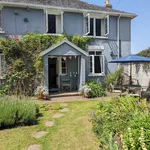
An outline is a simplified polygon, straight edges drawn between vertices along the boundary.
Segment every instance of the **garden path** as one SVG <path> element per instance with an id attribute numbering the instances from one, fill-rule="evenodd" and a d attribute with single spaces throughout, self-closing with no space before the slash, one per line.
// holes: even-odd
<path id="1" fill-rule="evenodd" d="M 37 139 L 41 138 L 47 134 L 49 133 L 45 131 L 40 131 L 38 132 L 32 136 Z M 32 144 L 34 145 L 30 145 L 27 149 L 28 150 L 41 150 L 40 147 L 40 145 L 36 144 Z M 45 126 L 48 127 L 52 127 L 54 124 L 54 122 L 52 121 L 47 121 L 46 123 L 45 121 Z M 55 114 L 51 117 L 54 118 L 56 119 L 61 117 L 65 115 L 64 114 L 58 113 L 56 114 Z M 67 112 L 70 110 L 68 108 L 64 108 L 59 111 L 61 112 Z M 61 106 L 68 106 L 68 104 L 64 103 L 65 104 L 61 104 Z"/>

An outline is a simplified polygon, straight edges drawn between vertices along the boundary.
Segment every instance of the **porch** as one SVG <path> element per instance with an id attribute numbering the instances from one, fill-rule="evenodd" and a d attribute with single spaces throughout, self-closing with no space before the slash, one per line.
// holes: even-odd
<path id="1" fill-rule="evenodd" d="M 44 84 L 47 89 L 49 89 L 49 93 L 64 92 L 69 92 L 78 91 L 79 87 L 85 84 L 86 70 L 86 56 L 88 56 L 87 52 L 86 52 L 67 40 L 68 39 L 64 39 L 63 41 L 57 44 L 42 52 L 41 55 L 43 57 L 44 65 Z"/>

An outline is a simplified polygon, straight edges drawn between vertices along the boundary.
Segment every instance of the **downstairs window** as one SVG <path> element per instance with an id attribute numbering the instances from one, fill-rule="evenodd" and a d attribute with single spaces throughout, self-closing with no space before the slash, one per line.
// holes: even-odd
<path id="1" fill-rule="evenodd" d="M 89 51 L 89 60 L 90 58 L 89 62 L 90 74 L 93 74 L 100 75 L 104 73 L 104 56 L 101 51 Z"/>

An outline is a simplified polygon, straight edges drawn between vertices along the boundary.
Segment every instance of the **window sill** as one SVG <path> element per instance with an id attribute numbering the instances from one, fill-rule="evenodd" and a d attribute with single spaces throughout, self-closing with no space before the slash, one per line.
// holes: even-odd
<path id="1" fill-rule="evenodd" d="M 46 33 L 43 35 L 47 35 L 60 36 L 64 36 L 60 33 L 61 34 L 55 33 L 57 34 L 53 33 Z"/>
<path id="2" fill-rule="evenodd" d="M 104 75 L 106 74 L 102 73 L 95 74 L 97 73 L 94 74 L 90 74 L 87 76 L 91 77 L 102 76 L 106 76 Z"/>
<path id="3" fill-rule="evenodd" d="M 82 37 L 87 37 L 100 39 L 108 39 L 108 37 L 102 36 L 84 36 Z"/>

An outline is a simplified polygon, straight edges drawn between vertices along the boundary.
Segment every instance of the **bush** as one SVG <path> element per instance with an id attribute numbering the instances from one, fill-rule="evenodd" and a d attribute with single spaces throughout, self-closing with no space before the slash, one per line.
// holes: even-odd
<path id="1" fill-rule="evenodd" d="M 12 100 L 2 99 L 4 100 L 0 100 L 0 128 L 6 128 L 19 125 L 32 125 L 36 123 L 37 122 L 37 118 L 39 114 L 39 110 L 37 105 L 36 105 L 32 102 L 26 101 Z"/>
<path id="2" fill-rule="evenodd" d="M 102 85 L 98 83 L 97 83 L 94 81 L 88 81 L 86 84 L 89 88 L 90 89 L 88 93 L 87 94 L 89 98 L 101 97 L 106 96 L 106 93 Z"/>
<path id="3" fill-rule="evenodd" d="M 128 97 L 119 98 L 115 98 L 108 101 L 101 101 L 95 113 L 94 112 L 92 116 L 93 128 L 94 132 L 96 133 L 100 140 L 100 146 L 107 150 L 111 142 L 113 142 L 114 145 L 116 140 L 117 141 L 120 148 L 122 144 L 120 140 L 122 134 L 124 137 L 124 141 L 130 150 L 130 146 L 129 142 L 130 138 L 128 135 L 129 135 L 127 131 L 128 128 L 131 128 L 135 143 L 135 150 L 140 148 L 139 147 L 140 143 L 139 139 L 140 133 L 141 128 L 143 127 L 146 132 L 145 133 L 145 143 L 147 148 L 150 149 L 148 142 L 149 142 L 150 136 L 150 117 L 149 108 L 145 100 L 139 102 L 137 99 L 127 96 Z M 110 141 L 110 134 L 112 134 L 112 141 Z"/>
<path id="4" fill-rule="evenodd" d="M 108 91 L 111 91 L 112 89 L 111 85 L 115 85 L 113 86 L 118 85 L 122 85 L 124 77 L 123 74 L 123 69 L 121 68 L 119 69 L 115 72 L 108 75 L 104 78 L 105 87 L 106 87 Z"/>

